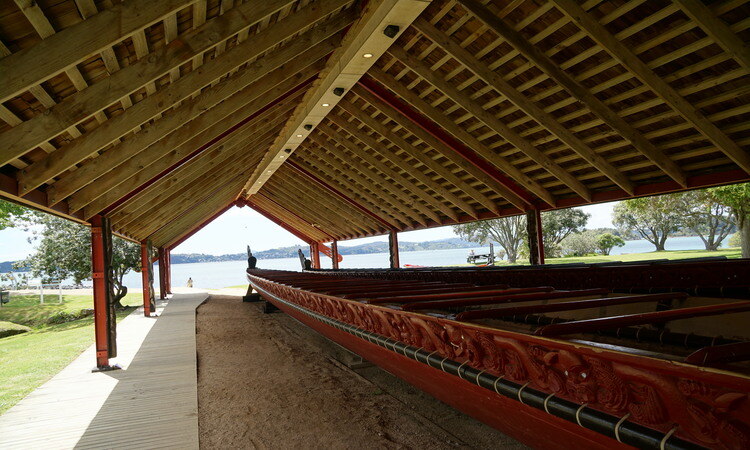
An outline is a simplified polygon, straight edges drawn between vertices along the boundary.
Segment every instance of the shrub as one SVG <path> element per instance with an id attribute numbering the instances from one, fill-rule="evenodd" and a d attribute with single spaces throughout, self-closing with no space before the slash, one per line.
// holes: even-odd
<path id="1" fill-rule="evenodd" d="M 596 240 L 596 244 L 599 251 L 604 255 L 609 255 L 611 251 L 615 246 L 620 247 L 624 246 L 625 244 L 624 240 L 620 237 L 614 235 L 610 233 L 604 233 L 597 236 Z"/>
<path id="2" fill-rule="evenodd" d="M 737 232 L 733 234 L 729 238 L 727 247 L 741 247 L 741 235 L 739 232 Z"/>
<path id="3" fill-rule="evenodd" d="M 591 254 L 595 254 L 597 250 L 597 240 L 595 234 L 589 231 L 585 231 L 580 233 L 573 233 L 568 236 L 561 242 L 562 252 L 564 256 L 585 256 Z"/>
<path id="4" fill-rule="evenodd" d="M 31 331 L 29 327 L 13 323 L 12 322 L 0 321 L 0 338 L 2 338 Z"/>

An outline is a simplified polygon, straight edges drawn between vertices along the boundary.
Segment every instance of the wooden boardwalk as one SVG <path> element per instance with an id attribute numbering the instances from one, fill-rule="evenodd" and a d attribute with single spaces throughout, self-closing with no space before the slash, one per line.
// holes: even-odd
<path id="1" fill-rule="evenodd" d="M 139 310 L 118 324 L 119 357 L 115 360 L 124 370 L 99 373 L 90 372 L 95 363 L 93 346 L 62 371 L 0 417 L 0 449 L 71 448 L 198 448 L 197 371 L 195 339 L 195 309 L 209 296 L 203 293 L 177 294 L 164 306 L 158 307 L 158 319 L 144 318 Z"/>

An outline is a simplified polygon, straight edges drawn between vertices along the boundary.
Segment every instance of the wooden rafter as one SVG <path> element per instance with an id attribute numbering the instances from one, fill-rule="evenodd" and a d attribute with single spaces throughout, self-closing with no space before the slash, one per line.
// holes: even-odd
<path id="1" fill-rule="evenodd" d="M 488 68 L 486 64 L 481 61 L 457 43 L 454 39 L 447 35 L 424 19 L 419 19 L 414 22 L 414 27 L 489 85 L 545 128 L 562 142 L 627 192 L 632 194 L 634 188 L 632 182 L 622 173 L 573 134 L 570 130 L 512 86 L 501 76 Z"/>
<path id="2" fill-rule="evenodd" d="M 275 0 L 263 3 L 261 7 L 248 3 L 229 14 L 222 17 L 213 19 L 202 27 L 191 31 L 179 37 L 173 45 L 163 47 L 151 53 L 148 58 L 141 58 L 136 62 L 120 70 L 118 65 L 109 70 L 115 70 L 105 83 L 96 83 L 84 90 L 68 97 L 57 104 L 50 106 L 44 114 L 37 115 L 5 133 L 0 134 L 0 164 L 16 155 L 20 155 L 53 138 L 76 124 L 101 111 L 113 103 L 127 99 L 124 110 L 132 106 L 128 95 L 147 83 L 151 82 L 166 72 L 174 69 L 190 59 L 194 52 L 207 50 L 216 44 L 216 38 L 227 38 L 266 16 L 277 11 L 293 0 Z"/>
<path id="3" fill-rule="evenodd" d="M 178 101 L 186 98 L 196 90 L 196 86 L 205 86 L 230 70 L 257 56 L 263 51 L 278 43 L 279 37 L 272 32 L 267 32 L 257 39 L 248 40 L 203 65 L 200 71 L 191 72 L 157 93 L 148 97 L 122 114 L 109 120 L 99 127 L 60 149 L 54 155 L 36 163 L 23 170 L 19 176 L 19 182 L 23 191 L 35 188 L 99 151 L 115 138 L 121 136 Z M 144 140 L 150 143 L 200 114 L 203 110 L 213 106 L 283 65 L 288 60 L 303 53 L 309 48 L 316 51 L 334 45 L 334 35 L 351 22 L 351 15 L 344 13 L 309 31 L 250 65 L 239 75 L 228 79 L 218 85 L 207 90 L 191 101 L 184 104 L 176 111 L 156 122 L 161 133 L 151 132 L 142 135 Z M 271 27 L 265 31 L 276 29 Z"/>
<path id="4" fill-rule="evenodd" d="M 551 59 L 500 18 L 493 14 L 474 0 L 460 0 L 462 6 L 510 44 L 527 59 L 535 64 L 545 72 L 549 77 L 562 86 L 585 106 L 604 121 L 610 128 L 616 131 L 674 180 L 684 186 L 686 182 L 686 174 L 673 161 L 625 120 L 601 101 L 585 87 L 564 71 Z"/>
<path id="5" fill-rule="evenodd" d="M 196 0 L 161 0 L 155 3 L 151 0 L 129 0 L 96 14 L 89 19 L 53 35 L 33 47 L 20 51 L 0 60 L 0 79 L 5 80 L 0 86 L 0 102 L 4 102 L 32 87 L 75 65 L 91 55 L 101 52 L 105 48 L 118 42 L 190 4 Z M 25 4 L 31 5 L 35 2 L 24 0 Z"/>
<path id="6" fill-rule="evenodd" d="M 672 87 L 660 77 L 626 46 L 616 38 L 602 25 L 582 8 L 573 0 L 551 0 L 555 5 L 616 60 L 636 76 L 668 105 L 675 110 L 746 172 L 750 173 L 750 154 L 741 148 Z"/>

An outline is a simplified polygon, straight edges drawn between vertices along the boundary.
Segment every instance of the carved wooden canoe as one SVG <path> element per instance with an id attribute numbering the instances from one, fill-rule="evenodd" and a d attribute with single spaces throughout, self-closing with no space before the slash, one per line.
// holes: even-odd
<path id="1" fill-rule="evenodd" d="M 256 269 L 248 270 L 249 283 L 267 301 L 331 339 L 435 397 L 533 447 L 606 448 L 631 446 L 642 448 L 750 448 L 750 330 L 749 261 L 674 264 L 498 270 L 352 270 L 292 272 Z M 732 293 L 732 298 L 716 298 L 720 292 Z"/>

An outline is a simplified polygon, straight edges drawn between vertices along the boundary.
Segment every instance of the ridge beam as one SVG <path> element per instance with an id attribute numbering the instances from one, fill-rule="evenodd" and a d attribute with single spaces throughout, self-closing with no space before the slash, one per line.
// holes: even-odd
<path id="1" fill-rule="evenodd" d="M 352 27 L 346 35 L 341 46 L 332 54 L 326 67 L 319 78 L 303 100 L 244 187 L 241 196 L 247 197 L 258 192 L 263 185 L 283 163 L 288 154 L 293 153 L 309 134 L 330 112 L 344 95 L 373 65 L 424 10 L 429 5 L 431 0 L 383 0 L 369 2 L 365 7 L 361 17 Z M 399 27 L 391 37 L 385 34 L 386 27 Z M 337 87 L 345 90 L 337 95 L 333 92 Z"/>

